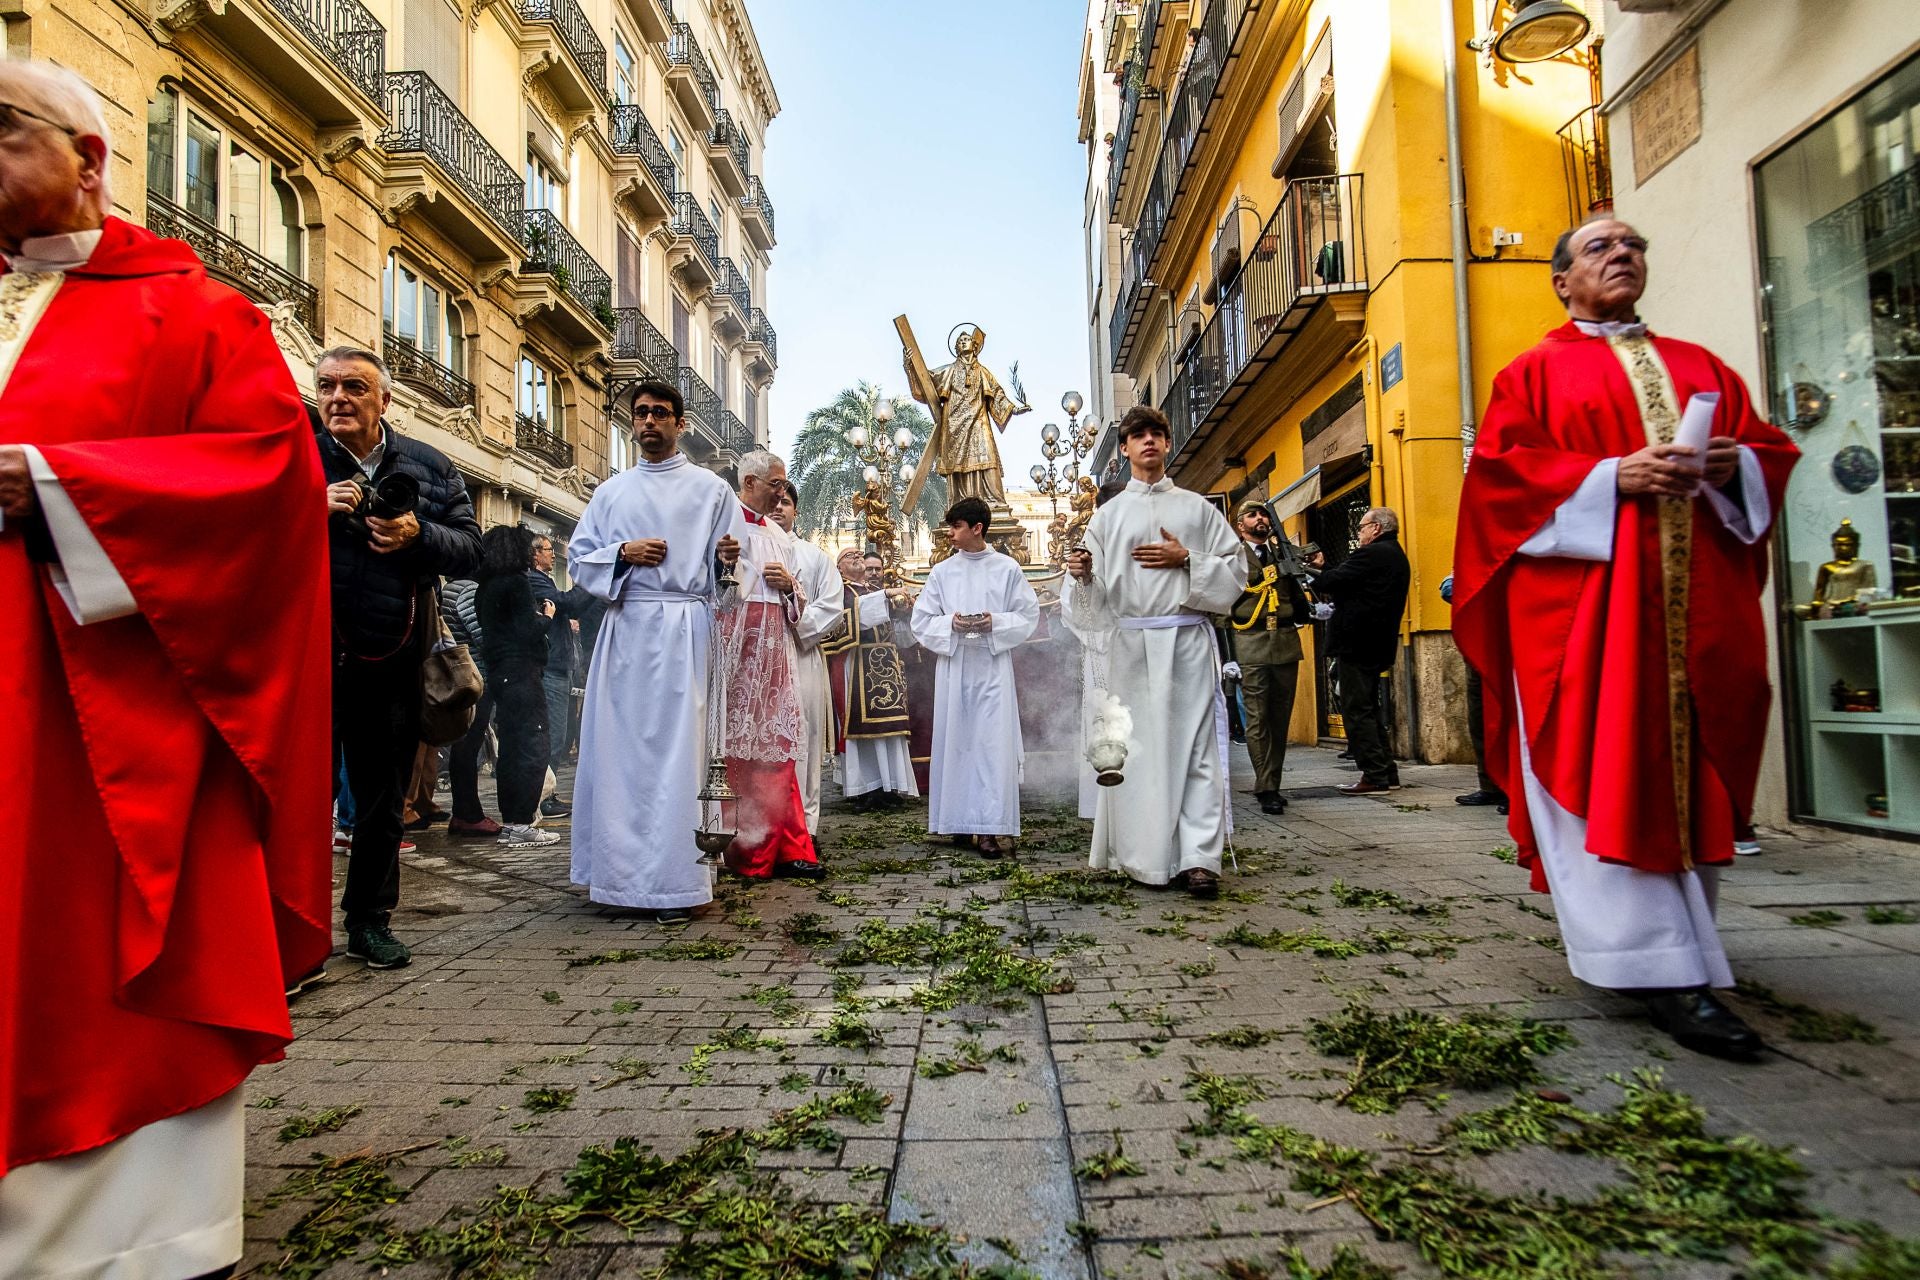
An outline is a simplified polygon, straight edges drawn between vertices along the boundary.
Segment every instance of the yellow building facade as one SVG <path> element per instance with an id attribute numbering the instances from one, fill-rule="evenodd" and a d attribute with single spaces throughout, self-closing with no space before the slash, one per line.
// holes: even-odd
<path id="1" fill-rule="evenodd" d="M 1566 164 L 1585 160 L 1560 134 L 1592 105 L 1591 42 L 1554 61 L 1512 67 L 1478 50 L 1513 14 L 1500 0 L 1456 0 L 1451 13 L 1427 0 L 1208 0 L 1113 3 L 1091 9 L 1081 99 L 1090 211 L 1105 206 L 1106 223 L 1089 218 L 1094 368 L 1117 414 L 1135 400 L 1159 406 L 1173 423 L 1175 481 L 1202 493 L 1272 499 L 1294 541 L 1316 541 L 1336 562 L 1354 545 L 1359 518 L 1370 505 L 1395 509 L 1413 571 L 1393 706 L 1398 751 L 1419 761 L 1469 760 L 1459 662 L 1439 586 L 1451 572 L 1457 505 L 1473 418 L 1501 367 L 1565 317 L 1548 283 L 1550 247 L 1588 197 L 1569 194 Z M 1461 397 L 1446 81 L 1449 61 L 1458 86 L 1471 405 Z M 1304 662 L 1293 736 L 1299 742 L 1341 734 L 1321 661 Z M 1096 455 L 1097 473 L 1119 464 L 1110 428 Z"/>
<path id="2" fill-rule="evenodd" d="M 629 432 L 613 397 L 640 375 L 677 381 L 689 401 L 688 452 L 719 470 L 767 436 L 763 400 L 778 363 L 775 333 L 763 310 L 774 239 L 773 209 L 758 174 L 767 126 L 780 107 L 740 0 L 282 0 L 78 0 L 16 6 L 6 15 L 9 56 L 51 58 L 84 74 L 106 99 L 113 133 L 115 213 L 192 244 L 211 270 L 264 307 L 298 384 L 308 389 L 317 352 L 343 343 L 383 351 L 396 378 L 391 424 L 447 452 L 466 476 L 484 524 L 520 522 L 565 539 L 596 483 L 629 462 Z"/>

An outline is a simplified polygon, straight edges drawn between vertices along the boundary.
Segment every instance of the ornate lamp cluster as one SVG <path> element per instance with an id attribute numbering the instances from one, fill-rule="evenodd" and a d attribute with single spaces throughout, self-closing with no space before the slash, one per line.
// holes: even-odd
<path id="1" fill-rule="evenodd" d="M 1047 461 L 1045 465 L 1035 464 L 1029 474 L 1035 490 L 1048 496 L 1055 516 L 1059 514 L 1059 500 L 1070 495 L 1079 478 L 1081 462 L 1093 449 L 1098 429 L 1098 421 L 1091 418 L 1081 425 L 1078 416 L 1085 403 L 1079 392 L 1070 390 L 1062 397 L 1061 408 L 1069 417 L 1069 424 L 1064 434 L 1057 424 L 1047 423 L 1042 429 L 1042 452 Z M 1062 458 L 1069 459 L 1062 468 L 1055 464 Z"/>
<path id="2" fill-rule="evenodd" d="M 894 417 L 894 401 L 882 395 L 877 399 L 872 411 L 874 430 L 856 424 L 846 434 L 846 439 L 857 460 L 863 464 L 862 478 L 866 485 L 877 489 L 880 502 L 884 504 L 883 523 L 891 535 L 884 540 L 874 540 L 887 562 L 889 575 L 898 578 L 903 554 L 897 533 L 901 523 L 895 514 L 904 515 L 900 508 L 905 489 L 915 475 L 916 463 L 907 459 L 913 444 L 912 432 L 903 426 L 888 434 L 887 429 Z M 864 494 L 856 503 L 856 511 L 862 511 L 867 501 Z"/>

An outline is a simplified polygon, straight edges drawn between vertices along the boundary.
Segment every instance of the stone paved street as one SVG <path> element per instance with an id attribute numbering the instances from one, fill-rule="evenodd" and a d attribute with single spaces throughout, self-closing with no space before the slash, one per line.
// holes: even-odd
<path id="1" fill-rule="evenodd" d="M 1766 832 L 1766 852 L 1731 869 L 1719 910 L 1737 973 L 1761 985 L 1737 1000 L 1776 1046 L 1760 1065 L 1729 1065 L 1677 1050 L 1626 1001 L 1583 987 L 1565 972 L 1547 899 L 1528 894 L 1497 816 L 1453 805 L 1465 769 L 1406 767 L 1407 788 L 1382 799 L 1339 797 L 1330 787 L 1353 776 L 1326 751 L 1297 751 L 1288 773 L 1297 798 L 1285 819 L 1263 818 L 1238 779 L 1239 872 L 1211 905 L 1084 873 L 1085 830 L 1066 799 L 1028 794 L 1028 833 L 1015 869 L 922 837 L 923 805 L 881 818 L 833 811 L 821 838 L 834 874 L 825 884 L 727 882 L 721 903 L 690 926 L 668 929 L 590 905 L 567 884 L 567 845 L 516 854 L 430 832 L 408 866 L 396 931 L 416 949 L 411 968 L 378 974 L 343 959 L 295 1008 L 299 1042 L 250 1084 L 248 1268 L 358 1276 L 374 1250 L 402 1276 L 527 1269 L 573 1278 L 635 1276 L 663 1263 L 693 1222 L 701 1243 L 673 1257 L 694 1275 L 829 1275 L 821 1260 L 772 1269 L 755 1247 L 805 1256 L 796 1240 L 838 1218 L 796 1205 L 883 1207 L 894 1222 L 939 1222 L 960 1258 L 1009 1276 L 1374 1276 L 1354 1257 L 1321 1272 L 1342 1243 L 1407 1277 L 1440 1276 L 1450 1231 L 1548 1229 L 1521 1210 L 1537 1191 L 1569 1199 L 1543 1218 L 1584 1223 L 1634 1178 L 1697 1186 L 1687 1147 L 1663 1148 L 1639 1164 L 1526 1144 L 1476 1155 L 1448 1121 L 1509 1102 L 1609 1113 L 1641 1068 L 1705 1108 L 1707 1132 L 1785 1146 L 1809 1176 L 1780 1194 L 1846 1220 L 1817 1239 L 1858 1243 L 1864 1221 L 1920 1237 L 1920 851 L 1823 831 Z M 1403 1099 L 1379 1089 L 1425 1053 L 1409 1038 L 1366 1061 L 1314 1048 L 1310 1022 L 1347 1019 L 1356 1000 L 1383 1015 L 1419 1009 L 1451 1021 L 1479 1010 L 1546 1021 L 1538 1077 L 1474 1090 L 1412 1080 Z M 615 1225 L 580 1152 L 628 1135 L 681 1162 L 634 1177 L 652 1207 Z M 1452 1274 L 1734 1276 L 1739 1268 L 1699 1257 L 1660 1260 L 1628 1251 Z M 1402 1210 L 1378 1189 L 1397 1179 L 1429 1213 L 1418 1230 L 1375 1231 Z M 1912 1255 L 1882 1241 L 1878 1270 L 1832 1271 L 1862 1280 L 1911 1275 Z M 1309 1137 L 1371 1152 L 1371 1172 L 1338 1171 Z M 701 1131 L 741 1129 L 752 1136 L 732 1148 L 696 1147 Z M 1822 1275 L 1847 1250 L 1764 1274 Z M 692 1194 L 672 1178 L 696 1165 L 715 1176 Z M 1634 1230 L 1663 1216 L 1628 1196 Z M 716 1204 L 756 1221 L 730 1230 Z"/>

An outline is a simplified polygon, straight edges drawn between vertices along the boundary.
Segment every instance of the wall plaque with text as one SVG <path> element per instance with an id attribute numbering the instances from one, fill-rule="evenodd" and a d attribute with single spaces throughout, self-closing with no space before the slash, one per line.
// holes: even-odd
<path id="1" fill-rule="evenodd" d="M 1650 82 L 1630 101 L 1631 133 L 1636 185 L 1642 185 L 1701 137 L 1701 96 L 1698 45 L 1694 44 Z"/>

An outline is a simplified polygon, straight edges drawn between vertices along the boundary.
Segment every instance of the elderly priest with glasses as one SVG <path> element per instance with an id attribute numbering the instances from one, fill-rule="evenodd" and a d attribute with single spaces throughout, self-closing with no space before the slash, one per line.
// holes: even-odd
<path id="1" fill-rule="evenodd" d="M 329 952 L 329 655 L 324 485 L 300 397 L 262 311 L 208 275 L 189 248 L 107 215 L 111 145 L 100 99 L 78 75 L 43 62 L 0 61 L 0 549 L 0 720 L 32 734 L 0 755 L 0 1085 L 0 1275 L 195 1277 L 230 1269 L 241 1256 L 245 1124 L 241 1086 L 256 1065 L 279 1058 L 292 1035 L 285 993 L 290 980 L 316 969 Z"/>

